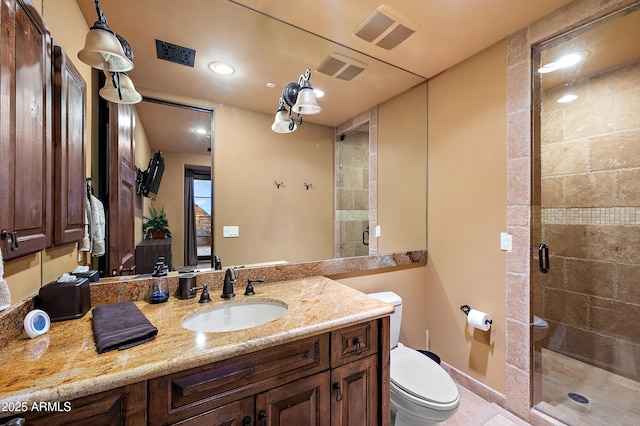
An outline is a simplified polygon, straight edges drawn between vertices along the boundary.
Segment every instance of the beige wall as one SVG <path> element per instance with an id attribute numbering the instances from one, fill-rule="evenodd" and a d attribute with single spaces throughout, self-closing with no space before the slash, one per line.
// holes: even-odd
<path id="1" fill-rule="evenodd" d="M 427 296 L 424 301 L 430 338 L 430 349 L 439 354 L 445 362 L 500 392 L 505 389 L 505 295 L 506 291 L 505 252 L 500 251 L 500 232 L 506 229 L 506 120 L 506 44 L 504 40 L 430 80 L 428 98 L 428 202 L 429 256 L 426 275 Z M 468 327 L 460 306 L 465 304 L 492 314 L 493 326 L 489 332 L 482 332 Z"/>
<path id="2" fill-rule="evenodd" d="M 330 258 L 333 254 L 333 128 L 305 122 L 292 134 L 278 134 L 270 131 L 273 115 L 257 113 L 219 104 L 214 111 L 214 237 L 215 251 L 221 258 L 224 266 L 270 261 L 297 261 Z M 238 225 L 240 238 L 222 238 L 222 226 Z M 278 189 L 273 181 L 284 182 L 284 188 Z M 313 184 L 313 189 L 306 190 L 304 182 Z"/>
<path id="3" fill-rule="evenodd" d="M 385 253 L 426 248 L 427 223 L 426 218 L 427 204 L 424 197 L 427 192 L 427 85 L 426 82 L 379 105 L 378 111 L 378 223 L 381 229 L 381 235 L 378 239 L 378 253 Z"/>

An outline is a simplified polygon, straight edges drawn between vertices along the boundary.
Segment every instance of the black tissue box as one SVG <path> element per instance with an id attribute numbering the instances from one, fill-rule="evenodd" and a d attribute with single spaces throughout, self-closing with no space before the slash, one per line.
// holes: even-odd
<path id="1" fill-rule="evenodd" d="M 78 278 L 74 281 L 64 282 L 52 282 L 40 288 L 39 293 L 39 300 L 41 309 L 47 312 L 52 322 L 80 318 L 91 309 L 89 281 L 88 278 Z"/>
<path id="2" fill-rule="evenodd" d="M 99 282 L 99 271 L 97 270 L 90 270 L 86 272 L 72 272 L 68 273 L 77 277 L 83 278 L 87 278 L 90 283 Z"/>

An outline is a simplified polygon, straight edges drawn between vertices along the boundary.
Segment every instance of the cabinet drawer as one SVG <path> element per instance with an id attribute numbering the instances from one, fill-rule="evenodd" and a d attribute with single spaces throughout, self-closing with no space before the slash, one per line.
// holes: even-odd
<path id="1" fill-rule="evenodd" d="M 176 422 L 257 393 L 324 370 L 329 369 L 329 334 L 313 337 L 217 362 L 204 366 L 150 380 L 149 385 L 149 418 L 151 424 L 162 424 Z"/>
<path id="2" fill-rule="evenodd" d="M 331 333 L 331 368 L 377 353 L 378 349 L 378 323 L 375 319 L 368 322 L 356 325 L 335 331 Z"/>

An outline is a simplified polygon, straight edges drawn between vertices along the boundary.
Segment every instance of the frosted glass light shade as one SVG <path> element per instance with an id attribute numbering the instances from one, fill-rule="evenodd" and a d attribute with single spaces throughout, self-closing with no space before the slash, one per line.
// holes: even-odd
<path id="1" fill-rule="evenodd" d="M 99 91 L 99 95 L 108 101 L 121 104 L 134 104 L 139 102 L 142 100 L 142 96 L 137 92 L 131 80 L 127 74 L 123 73 L 119 73 L 120 95 L 118 92 L 118 88 L 114 86 L 112 73 L 107 72 L 105 86 Z M 122 99 L 119 98 L 121 94 Z"/>
<path id="2" fill-rule="evenodd" d="M 133 69 L 133 63 L 125 54 L 121 43 L 115 35 L 109 31 L 98 28 L 92 28 L 87 34 L 85 41 L 85 46 L 77 55 L 80 60 L 94 68 L 106 71 L 115 72 L 125 72 Z"/>
<path id="3" fill-rule="evenodd" d="M 310 86 L 306 87 L 302 87 L 297 95 L 297 99 L 295 104 L 292 108 L 293 112 L 304 115 L 311 115 L 320 113 L 322 109 L 318 103 L 317 98 L 312 88 Z"/>
<path id="4" fill-rule="evenodd" d="M 281 109 L 276 113 L 274 122 L 271 127 L 272 131 L 279 133 L 288 133 L 292 132 L 296 130 L 297 126 L 294 121 L 292 121 L 288 115 L 287 111 L 285 109 Z M 290 128 L 291 123 L 293 123 L 293 129 Z"/>

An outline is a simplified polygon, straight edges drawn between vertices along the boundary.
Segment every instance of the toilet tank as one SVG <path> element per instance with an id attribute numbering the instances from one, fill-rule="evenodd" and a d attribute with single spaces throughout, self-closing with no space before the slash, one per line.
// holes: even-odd
<path id="1" fill-rule="evenodd" d="M 402 300 L 400 296 L 393 292 L 388 291 L 386 292 L 371 293 L 370 296 L 394 306 L 395 312 L 390 317 L 390 326 L 391 330 L 390 335 L 390 348 L 395 348 L 399 342 L 399 336 L 402 317 Z"/>

